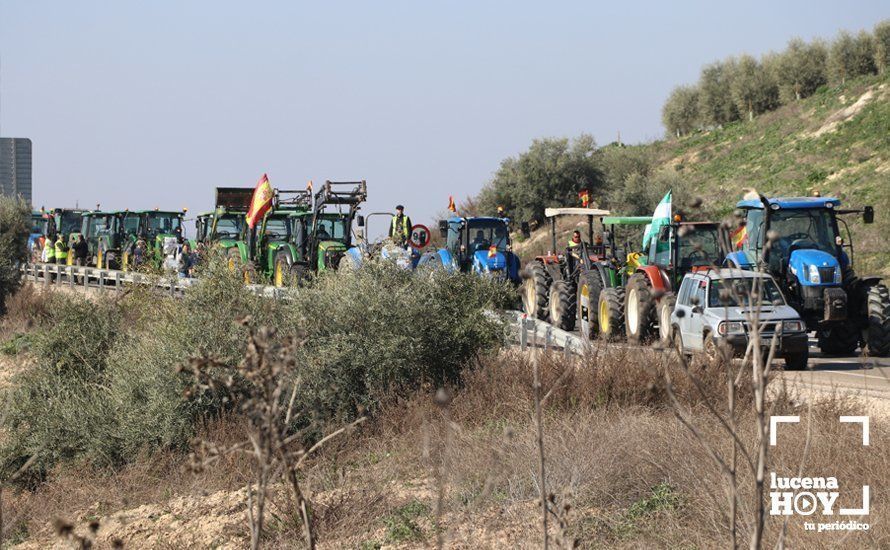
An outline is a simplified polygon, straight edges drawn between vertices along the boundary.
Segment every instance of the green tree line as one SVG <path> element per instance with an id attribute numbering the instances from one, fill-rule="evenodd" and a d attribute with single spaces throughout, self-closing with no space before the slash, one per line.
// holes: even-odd
<path id="1" fill-rule="evenodd" d="M 793 38 L 783 52 L 765 54 L 759 60 L 749 55 L 734 57 L 712 63 L 703 67 L 697 84 L 677 86 L 671 93 L 662 108 L 662 121 L 668 133 L 680 137 L 699 130 L 720 127 L 739 120 L 750 120 L 758 115 L 795 102 L 813 94 L 822 86 L 833 84 L 843 84 L 849 79 L 865 75 L 884 73 L 890 66 L 890 20 L 884 20 L 876 25 L 873 32 L 862 31 L 855 35 L 843 30 L 831 43 L 819 39 L 808 42 L 798 38 Z"/>

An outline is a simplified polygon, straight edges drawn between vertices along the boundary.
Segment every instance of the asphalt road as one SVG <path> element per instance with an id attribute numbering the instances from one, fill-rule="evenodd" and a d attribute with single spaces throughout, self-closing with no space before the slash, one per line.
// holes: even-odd
<path id="1" fill-rule="evenodd" d="M 890 400 L 890 358 L 838 357 L 827 357 L 822 355 L 817 346 L 815 338 L 810 338 L 810 367 L 805 371 L 782 371 L 782 377 L 791 384 L 800 385 L 818 391 L 828 392 L 835 391 L 842 393 L 864 397 L 872 397 Z M 781 360 L 775 365 L 780 368 Z"/>

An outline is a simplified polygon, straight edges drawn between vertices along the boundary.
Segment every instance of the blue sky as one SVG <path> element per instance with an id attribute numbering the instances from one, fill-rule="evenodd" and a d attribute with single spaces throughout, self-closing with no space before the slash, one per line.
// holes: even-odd
<path id="1" fill-rule="evenodd" d="M 101 205 L 107 208 L 146 207 L 206 209 L 212 206 L 214 186 L 252 186 L 265 171 L 277 187 L 302 187 L 310 179 L 367 179 L 369 187 L 368 213 L 404 203 L 415 221 L 429 221 L 446 207 L 449 193 L 459 198 L 476 192 L 497 168 L 500 159 L 521 152 L 535 137 L 592 134 L 602 144 L 620 137 L 630 143 L 661 137 L 660 108 L 673 85 L 694 81 L 702 64 L 730 55 L 782 49 L 792 36 L 832 38 L 840 29 L 868 29 L 890 14 L 890 5 L 878 1 L 686 2 L 372 2 L 80 1 L 0 0 L 0 134 L 34 140 L 34 205 Z"/>

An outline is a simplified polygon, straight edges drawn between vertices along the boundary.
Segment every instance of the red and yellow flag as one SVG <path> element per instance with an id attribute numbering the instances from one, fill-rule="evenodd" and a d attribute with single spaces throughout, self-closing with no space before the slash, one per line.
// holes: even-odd
<path id="1" fill-rule="evenodd" d="M 453 196 L 449 196 L 449 199 L 448 210 L 452 212 L 456 212 L 456 207 L 455 202 L 453 198 Z"/>
<path id="2" fill-rule="evenodd" d="M 272 206 L 274 192 L 272 187 L 266 174 L 264 174 L 257 184 L 253 194 L 250 207 L 246 216 L 246 220 L 249 227 L 253 228 L 258 222 Z"/>
<path id="3" fill-rule="evenodd" d="M 488 258 L 495 258 L 497 255 L 497 247 L 495 246 L 490 246 L 489 250 L 488 251 Z"/>
<path id="4" fill-rule="evenodd" d="M 743 225 L 731 233 L 731 237 L 732 243 L 735 249 L 741 249 L 747 241 L 747 232 L 746 227 L 747 226 Z"/>
<path id="5" fill-rule="evenodd" d="M 583 207 L 588 207 L 590 197 L 589 190 L 585 189 L 580 191 L 579 191 L 578 195 Z"/>

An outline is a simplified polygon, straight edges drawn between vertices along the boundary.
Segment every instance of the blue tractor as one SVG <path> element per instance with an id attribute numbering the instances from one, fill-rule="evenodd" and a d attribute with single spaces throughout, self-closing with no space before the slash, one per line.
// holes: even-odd
<path id="1" fill-rule="evenodd" d="M 418 263 L 418 267 L 443 267 L 448 270 L 500 276 L 517 285 L 521 283 L 519 257 L 513 253 L 510 237 L 510 222 L 509 218 L 489 217 L 473 217 L 465 218 L 456 216 L 439 222 L 439 231 L 446 244 L 444 248 L 425 253 Z"/>
<path id="2" fill-rule="evenodd" d="M 740 249 L 727 255 L 727 264 L 752 270 L 762 266 L 779 283 L 788 301 L 798 311 L 810 330 L 817 333 L 819 346 L 823 353 L 831 355 L 850 355 L 859 347 L 866 348 L 872 356 L 888 356 L 890 352 L 890 293 L 879 277 L 858 277 L 853 270 L 853 247 L 849 229 L 842 215 L 861 214 L 865 223 L 874 223 L 874 209 L 869 206 L 858 210 L 842 209 L 840 199 L 824 197 L 767 198 L 762 195 L 756 198 L 747 198 L 736 205 L 745 213 L 745 238 L 741 240 Z"/>

